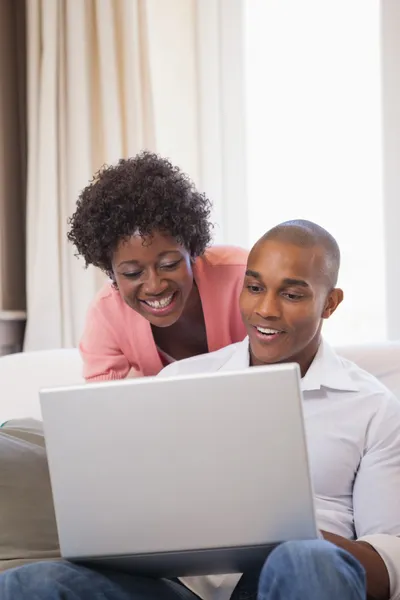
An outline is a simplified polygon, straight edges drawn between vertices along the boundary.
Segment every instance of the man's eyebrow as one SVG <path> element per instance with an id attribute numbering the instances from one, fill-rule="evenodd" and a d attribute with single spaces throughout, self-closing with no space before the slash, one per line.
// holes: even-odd
<path id="1" fill-rule="evenodd" d="M 248 269 L 245 273 L 246 276 L 253 277 L 260 280 L 261 278 L 260 272 L 259 274 L 258 272 Z"/>
<path id="2" fill-rule="evenodd" d="M 295 285 L 300 286 L 305 288 L 309 288 L 309 285 L 305 280 L 292 278 L 286 278 L 282 281 L 282 285 L 287 286 L 292 286 L 290 285 L 297 286 Z M 262 281 L 262 277 L 260 273 L 256 271 L 249 269 L 245 272 L 245 276 L 252 277 L 261 281 Z"/>
<path id="3" fill-rule="evenodd" d="M 299 286 L 308 288 L 309 286 L 309 284 L 305 281 L 300 279 L 286 278 L 283 280 L 283 284 L 289 286 L 291 285 L 296 286 L 296 285 Z"/>

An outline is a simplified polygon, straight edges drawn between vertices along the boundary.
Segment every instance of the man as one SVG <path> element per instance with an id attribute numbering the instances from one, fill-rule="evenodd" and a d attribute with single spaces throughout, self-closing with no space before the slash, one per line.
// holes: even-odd
<path id="1" fill-rule="evenodd" d="M 374 378 L 351 363 L 338 357 L 321 338 L 322 321 L 331 316 L 343 299 L 343 292 L 336 287 L 340 258 L 338 246 L 332 236 L 317 225 L 304 221 L 294 221 L 275 227 L 259 240 L 250 253 L 244 285 L 240 300 L 242 316 L 248 332 L 246 340 L 216 352 L 172 364 L 163 371 L 163 375 L 196 373 L 203 371 L 234 370 L 249 366 L 296 361 L 301 368 L 304 410 L 312 476 L 316 498 L 317 518 L 322 540 L 283 543 L 270 554 L 261 573 L 186 578 L 181 581 L 151 580 L 102 571 L 96 572 L 62 562 L 31 565 L 6 572 L 0 579 L 0 597 L 4 600 L 32 598 L 47 600 L 102 598 L 112 600 L 144 599 L 193 600 L 198 596 L 204 600 L 252 599 L 256 597 L 259 579 L 259 600 L 331 599 L 352 600 L 369 598 L 383 600 L 400 598 L 400 527 L 400 403 Z"/>
<path id="2" fill-rule="evenodd" d="M 343 292 L 336 287 L 340 263 L 339 247 L 333 237 L 321 227 L 306 221 L 291 221 L 273 228 L 258 241 L 250 253 L 240 303 L 242 317 L 248 333 L 247 339 L 217 352 L 172 364 L 163 371 L 163 375 L 187 374 L 203 371 L 237 370 L 245 367 L 286 362 L 297 362 L 301 369 L 305 419 L 313 483 L 316 496 L 317 518 L 323 537 L 332 544 L 321 542 L 283 545 L 270 556 L 276 560 L 279 553 L 288 554 L 286 574 L 279 569 L 272 577 L 272 564 L 267 561 L 260 585 L 262 598 L 269 598 L 267 589 L 272 579 L 280 582 L 281 598 L 364 598 L 367 591 L 369 597 L 379 599 L 400 598 L 400 536 L 400 492 L 400 404 L 377 380 L 348 361 L 339 358 L 321 338 L 322 321 L 331 316 L 343 299 Z M 366 588 L 356 569 L 347 562 L 350 555 L 363 567 L 366 577 Z M 236 584 L 234 576 L 226 576 L 218 582 L 219 589 Z M 195 578 L 191 589 L 199 590 L 202 583 Z M 347 551 L 339 560 L 337 548 Z M 305 554 L 308 569 L 303 566 Z M 347 573 L 341 569 L 347 564 Z M 315 560 L 315 570 L 310 566 Z M 337 586 L 333 592 L 330 586 Z"/>

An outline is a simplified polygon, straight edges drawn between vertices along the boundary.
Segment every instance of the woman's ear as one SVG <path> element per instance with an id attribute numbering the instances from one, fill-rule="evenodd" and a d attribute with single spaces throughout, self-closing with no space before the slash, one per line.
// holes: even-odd
<path id="1" fill-rule="evenodd" d="M 114 273 L 112 270 L 108 270 L 105 272 L 107 276 L 111 281 L 114 288 L 118 290 L 118 287 Z"/>
<path id="2" fill-rule="evenodd" d="M 322 316 L 323 319 L 328 319 L 335 311 L 341 302 L 342 302 L 344 297 L 343 290 L 339 288 L 335 288 L 331 290 L 326 300 Z"/>

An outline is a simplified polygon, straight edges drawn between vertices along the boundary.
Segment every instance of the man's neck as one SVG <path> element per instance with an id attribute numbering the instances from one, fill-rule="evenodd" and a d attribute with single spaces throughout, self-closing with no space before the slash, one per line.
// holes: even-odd
<path id="1" fill-rule="evenodd" d="M 314 360 L 319 348 L 322 339 L 319 333 L 306 348 L 291 356 L 280 361 L 269 363 L 261 362 L 252 352 L 251 347 L 249 347 L 249 352 L 250 360 L 249 362 L 250 366 L 266 366 L 274 364 L 291 363 L 297 363 L 300 368 L 302 378 L 305 376 L 312 363 Z"/>

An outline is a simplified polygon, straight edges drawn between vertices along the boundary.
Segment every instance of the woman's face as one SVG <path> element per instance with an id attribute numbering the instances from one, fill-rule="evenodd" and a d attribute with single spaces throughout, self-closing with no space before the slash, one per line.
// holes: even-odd
<path id="1" fill-rule="evenodd" d="M 141 237 L 140 235 L 134 235 L 119 244 L 113 256 L 112 267 L 115 280 L 122 298 L 131 308 L 139 313 L 153 325 L 159 327 L 167 327 L 175 323 L 181 316 L 193 286 L 193 276 L 190 253 L 173 238 L 168 235 L 155 231 L 152 236 Z"/>

